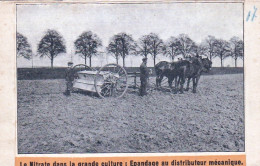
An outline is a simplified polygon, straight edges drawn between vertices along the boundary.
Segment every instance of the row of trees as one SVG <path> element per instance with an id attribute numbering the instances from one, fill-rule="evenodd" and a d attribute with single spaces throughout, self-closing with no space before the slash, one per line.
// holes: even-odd
<path id="1" fill-rule="evenodd" d="M 218 39 L 213 36 L 208 36 L 202 43 L 196 44 L 187 34 L 181 34 L 176 37 L 170 37 L 165 43 L 157 34 L 153 33 L 143 36 L 136 41 L 133 38 L 130 34 L 124 33 L 120 33 L 111 37 L 108 45 L 106 48 L 106 53 L 115 57 L 117 64 L 122 57 L 123 62 L 123 66 L 125 66 L 125 58 L 130 55 L 134 56 L 137 55 L 146 57 L 150 55 L 156 65 L 156 56 L 161 55 L 167 56 L 174 60 L 176 56 L 181 55 L 184 59 L 188 56 L 202 55 L 207 57 L 211 60 L 216 57 L 219 57 L 221 62 L 221 67 L 223 67 L 223 61 L 228 57 L 234 58 L 235 62 L 235 67 L 237 67 L 237 58 L 243 58 L 243 41 L 237 37 L 233 37 L 228 41 Z M 38 44 L 37 52 L 40 57 L 48 57 L 51 61 L 51 67 L 53 67 L 54 58 L 58 56 L 61 53 L 65 53 L 66 51 L 65 43 L 63 38 L 56 30 L 48 30 Z M 76 40 L 74 43 L 75 49 L 75 54 L 80 56 L 84 59 L 86 65 L 87 57 L 89 60 L 89 66 L 92 66 L 92 57 L 101 53 L 100 49 L 102 46 L 102 41 L 96 34 L 90 31 L 82 33 Z M 19 33 L 17 33 L 17 55 L 29 59 L 32 57 L 32 52 L 30 44 L 28 42 L 26 37 Z"/>

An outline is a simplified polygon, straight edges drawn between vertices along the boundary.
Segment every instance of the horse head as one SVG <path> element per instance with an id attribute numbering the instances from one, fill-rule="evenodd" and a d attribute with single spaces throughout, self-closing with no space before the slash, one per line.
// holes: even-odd
<path id="1" fill-rule="evenodd" d="M 212 62 L 207 58 L 209 57 L 205 58 L 202 59 L 203 69 L 204 72 L 209 72 L 209 70 L 210 70 L 212 66 Z"/>

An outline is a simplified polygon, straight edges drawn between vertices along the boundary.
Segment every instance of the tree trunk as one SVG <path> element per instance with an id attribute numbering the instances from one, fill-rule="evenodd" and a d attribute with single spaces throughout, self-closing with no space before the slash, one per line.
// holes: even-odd
<path id="1" fill-rule="evenodd" d="M 154 67 L 156 64 L 156 56 L 154 56 Z"/>
<path id="2" fill-rule="evenodd" d="M 87 57 L 85 55 L 85 64 L 86 66 L 86 61 Z"/>
<path id="3" fill-rule="evenodd" d="M 237 67 L 237 58 L 235 58 L 235 67 Z"/>
<path id="4" fill-rule="evenodd" d="M 51 61 L 51 68 L 53 68 L 53 64 L 54 58 L 52 56 Z"/>
<path id="5" fill-rule="evenodd" d="M 89 67 L 91 67 L 92 63 L 91 65 L 92 61 L 91 63 L 92 56 L 90 56 L 89 59 Z"/>
<path id="6" fill-rule="evenodd" d="M 118 65 L 118 57 L 116 57 L 116 62 Z"/>
<path id="7" fill-rule="evenodd" d="M 173 47 L 170 48 L 172 48 L 171 53 L 171 57 L 173 63 L 174 60 L 174 52 Z"/>
<path id="8" fill-rule="evenodd" d="M 223 59 L 221 57 L 221 67 L 223 67 Z"/>
<path id="9" fill-rule="evenodd" d="M 123 59 L 123 67 L 125 67 L 125 57 L 121 58 Z"/>

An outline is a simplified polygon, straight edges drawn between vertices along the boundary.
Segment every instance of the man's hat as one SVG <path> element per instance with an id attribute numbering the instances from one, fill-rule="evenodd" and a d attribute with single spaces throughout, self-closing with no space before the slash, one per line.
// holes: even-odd
<path id="1" fill-rule="evenodd" d="M 141 60 L 144 61 L 148 59 L 149 58 L 145 57 Z"/>
<path id="2" fill-rule="evenodd" d="M 73 62 L 68 62 L 68 65 L 73 65 Z"/>

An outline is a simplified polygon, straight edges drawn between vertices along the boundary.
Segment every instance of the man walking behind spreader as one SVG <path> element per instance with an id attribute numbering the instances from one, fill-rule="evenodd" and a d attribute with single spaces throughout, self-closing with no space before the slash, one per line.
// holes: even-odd
<path id="1" fill-rule="evenodd" d="M 147 94 L 147 87 L 149 75 L 149 70 L 147 66 L 147 59 L 146 57 L 141 60 L 143 61 L 142 64 L 140 66 L 140 79 L 141 83 L 140 92 L 140 96 L 148 95 Z"/>
<path id="2" fill-rule="evenodd" d="M 72 62 L 68 62 L 68 68 L 67 68 L 65 77 L 66 83 L 66 90 L 64 94 L 69 96 L 71 92 L 73 85 L 74 76 L 73 73 L 73 64 Z"/>

